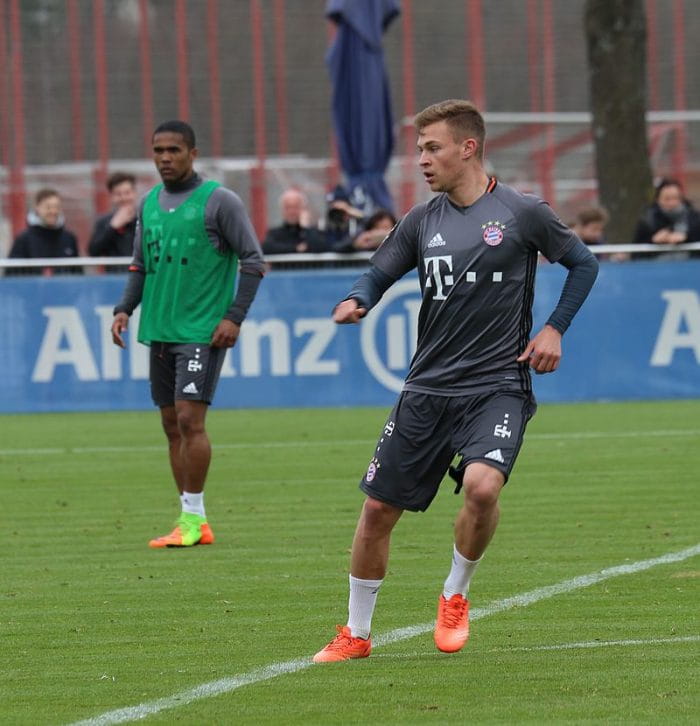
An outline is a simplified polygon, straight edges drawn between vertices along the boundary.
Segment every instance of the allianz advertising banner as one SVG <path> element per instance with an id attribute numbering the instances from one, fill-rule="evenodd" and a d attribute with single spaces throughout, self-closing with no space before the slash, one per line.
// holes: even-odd
<path id="1" fill-rule="evenodd" d="M 236 347 L 228 353 L 214 404 L 220 407 L 271 407 L 389 405 L 400 390 L 413 350 L 420 299 L 415 275 L 398 281 L 359 326 L 335 326 L 330 316 L 333 305 L 344 296 L 358 275 L 358 270 L 327 269 L 304 271 L 271 271 L 265 278 Z M 700 260 L 667 262 L 602 263 L 598 282 L 565 338 L 561 369 L 553 374 L 532 377 L 539 402 L 690 397 L 700 397 Z M 120 297 L 126 279 L 118 274 L 102 276 L 0 279 L 0 412 L 138 409 L 151 407 L 148 383 L 148 350 L 136 342 L 138 312 L 132 317 L 126 352 L 111 344 L 112 307 Z M 537 330 L 556 304 L 566 273 L 559 265 L 542 265 L 538 271 L 534 316 Z"/>

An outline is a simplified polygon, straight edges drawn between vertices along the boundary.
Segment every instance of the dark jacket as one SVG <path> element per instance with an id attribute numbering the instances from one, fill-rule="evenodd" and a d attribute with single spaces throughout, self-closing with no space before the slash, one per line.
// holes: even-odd
<path id="1" fill-rule="evenodd" d="M 647 208 L 638 222 L 633 240 L 633 244 L 653 244 L 652 238 L 655 233 L 663 228 L 671 231 L 678 230 L 679 220 L 675 220 L 666 214 L 656 202 Z M 687 234 L 687 242 L 695 242 L 700 241 L 700 213 L 689 202 L 685 202 L 685 212 L 684 219 L 680 222 Z M 662 253 L 657 254 L 635 254 L 635 258 L 641 259 L 661 256 L 662 260 L 666 256 Z M 697 257 L 697 252 L 692 255 Z"/>
<path id="2" fill-rule="evenodd" d="M 319 252 L 328 251 L 328 247 L 324 243 L 321 233 L 317 230 L 292 224 L 284 223 L 282 225 L 269 229 L 262 243 L 263 252 L 267 254 L 280 254 L 295 253 L 297 245 L 303 242 L 307 243 L 309 252 Z"/>
<path id="3" fill-rule="evenodd" d="M 136 218 L 122 228 L 116 229 L 110 225 L 114 212 L 98 217 L 88 247 L 88 253 L 93 256 L 131 257 L 133 253 L 133 245 L 136 223 Z"/>
<path id="4" fill-rule="evenodd" d="M 29 226 L 16 237 L 9 254 L 9 259 L 63 258 L 78 257 L 78 249 L 76 236 L 62 225 L 55 227 L 42 226 L 41 221 L 35 213 L 31 212 L 28 216 Z M 82 274 L 82 267 L 37 268 L 7 268 L 5 274 L 10 275 L 70 274 Z"/>

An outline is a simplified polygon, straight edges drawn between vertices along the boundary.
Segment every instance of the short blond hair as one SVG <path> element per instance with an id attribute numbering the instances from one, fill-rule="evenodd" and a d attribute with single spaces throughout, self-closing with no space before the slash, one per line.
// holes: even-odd
<path id="1" fill-rule="evenodd" d="M 476 157 L 481 160 L 483 156 L 486 131 L 483 117 L 476 106 L 470 101 L 454 99 L 450 99 L 428 106 L 415 116 L 414 125 L 419 133 L 427 126 L 444 120 L 453 132 L 453 138 L 458 142 L 467 137 L 474 138 L 477 142 Z"/>

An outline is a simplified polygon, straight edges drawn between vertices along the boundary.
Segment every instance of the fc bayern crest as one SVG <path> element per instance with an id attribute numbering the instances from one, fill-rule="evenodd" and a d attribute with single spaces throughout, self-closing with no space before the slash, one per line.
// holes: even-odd
<path id="1" fill-rule="evenodd" d="M 498 221 L 489 221 L 482 225 L 483 234 L 482 237 L 485 243 L 490 246 L 498 246 L 503 240 L 504 236 L 505 224 Z"/>
<path id="2" fill-rule="evenodd" d="M 367 482 L 369 483 L 373 481 L 376 475 L 378 467 L 377 459 L 374 456 L 370 463 L 365 477 Z"/>

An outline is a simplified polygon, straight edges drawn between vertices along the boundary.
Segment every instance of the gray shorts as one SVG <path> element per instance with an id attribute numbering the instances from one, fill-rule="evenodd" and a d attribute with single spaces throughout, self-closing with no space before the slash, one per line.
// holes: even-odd
<path id="1" fill-rule="evenodd" d="M 507 481 L 520 449 L 526 425 L 537 409 L 534 397 L 530 394 L 514 392 L 496 392 L 460 397 L 447 397 L 403 391 L 387 421 L 360 487 L 369 496 L 402 509 L 417 511 L 425 511 L 435 496 L 441 482 L 448 470 L 457 483 L 456 493 L 460 489 L 464 470 L 469 463 L 479 461 L 490 465 L 502 472 Z M 456 455 L 462 459 L 454 468 L 450 466 Z"/>
<path id="2" fill-rule="evenodd" d="M 219 378 L 225 355 L 227 349 L 201 344 L 165 343 L 153 342 L 150 347 L 150 381 L 152 398 L 157 407 L 174 406 L 175 400 L 187 400 L 211 403 Z"/>

